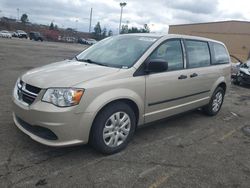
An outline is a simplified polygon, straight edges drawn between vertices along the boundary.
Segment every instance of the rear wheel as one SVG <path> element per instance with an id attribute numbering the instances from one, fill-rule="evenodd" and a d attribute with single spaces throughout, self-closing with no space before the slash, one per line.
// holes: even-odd
<path id="1" fill-rule="evenodd" d="M 223 103 L 224 99 L 225 92 L 223 88 L 219 87 L 217 87 L 212 96 L 209 103 L 206 107 L 203 108 L 206 114 L 210 116 L 213 116 L 217 114 L 220 110 Z"/>
<path id="2" fill-rule="evenodd" d="M 134 133 L 136 125 L 136 118 L 134 113 L 130 106 L 125 103 L 121 102 L 117 102 L 109 105 L 102 110 L 97 116 L 93 124 L 91 132 L 90 142 L 93 147 L 97 150 L 105 154 L 112 154 L 120 151 L 125 148 L 131 139 Z"/>

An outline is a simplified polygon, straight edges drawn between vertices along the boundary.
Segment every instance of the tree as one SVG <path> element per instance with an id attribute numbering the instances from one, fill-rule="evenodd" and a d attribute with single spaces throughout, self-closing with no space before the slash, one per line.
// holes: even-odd
<path id="1" fill-rule="evenodd" d="M 128 33 L 140 33 L 140 31 L 137 27 L 133 27 L 129 29 L 128 28 Z"/>
<path id="2" fill-rule="evenodd" d="M 144 28 L 142 30 L 143 33 L 150 33 L 150 29 L 148 25 L 146 24 L 144 24 Z"/>
<path id="3" fill-rule="evenodd" d="M 54 30 L 54 25 L 52 21 L 49 27 L 50 30 Z"/>
<path id="4" fill-rule="evenodd" d="M 105 38 L 107 35 L 107 30 L 104 26 L 102 33 L 102 37 Z"/>
<path id="5" fill-rule="evenodd" d="M 129 29 L 128 30 L 128 25 L 122 25 L 121 32 L 119 33 L 123 34 L 128 33 Z"/>
<path id="6" fill-rule="evenodd" d="M 113 36 L 113 31 L 111 30 L 108 31 L 108 36 L 111 37 L 109 36 Z"/>
<path id="7" fill-rule="evenodd" d="M 101 27 L 100 22 L 97 22 L 96 26 L 94 28 L 94 34 L 96 38 L 100 39 L 101 37 L 102 31 Z"/>
<path id="8" fill-rule="evenodd" d="M 27 23 L 29 21 L 28 16 L 25 12 L 23 15 L 22 13 L 21 20 L 22 23 Z"/>
<path id="9" fill-rule="evenodd" d="M 143 24 L 145 25 L 141 28 L 134 27 L 128 28 L 123 27 L 125 28 L 122 28 L 122 32 L 121 33 L 150 33 L 150 30 L 147 24 Z M 127 32 L 126 31 L 127 28 Z"/>

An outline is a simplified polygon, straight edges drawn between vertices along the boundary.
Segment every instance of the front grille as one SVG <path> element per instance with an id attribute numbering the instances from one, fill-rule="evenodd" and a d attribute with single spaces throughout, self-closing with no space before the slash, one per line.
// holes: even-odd
<path id="1" fill-rule="evenodd" d="M 17 82 L 17 91 L 18 99 L 30 105 L 34 102 L 37 96 L 41 90 L 42 89 L 31 85 L 30 85 L 26 83 L 21 80 L 20 80 L 18 84 Z"/>
<path id="2" fill-rule="evenodd" d="M 16 116 L 16 119 L 19 124 L 26 130 L 30 132 L 35 135 L 44 139 L 51 140 L 57 140 L 58 138 L 55 133 L 53 133 L 50 129 L 39 126 L 33 126 L 26 122 L 20 118 Z"/>
<path id="3" fill-rule="evenodd" d="M 27 84 L 26 85 L 26 89 L 31 92 L 37 94 L 39 93 L 41 89 L 37 87 Z"/>

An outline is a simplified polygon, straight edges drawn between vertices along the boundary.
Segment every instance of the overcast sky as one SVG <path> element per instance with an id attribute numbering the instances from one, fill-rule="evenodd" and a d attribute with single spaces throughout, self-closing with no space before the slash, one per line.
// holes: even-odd
<path id="1" fill-rule="evenodd" d="M 179 24 L 228 20 L 241 20 L 250 21 L 250 0 L 149 0 L 125 0 L 128 5 L 124 8 L 123 19 L 123 24 L 128 23 L 129 27 L 134 26 L 141 27 L 146 23 L 148 24 L 152 32 L 158 32 L 167 33 L 169 24 Z M 97 21 L 100 21 L 102 27 L 113 30 L 116 34 L 119 26 L 120 9 L 119 0 L 38 0 L 0 0 L 0 17 L 5 16 L 15 18 L 17 18 L 17 8 L 19 8 L 20 16 L 24 13 L 28 13 L 29 21 L 49 25 L 52 21 L 60 27 L 68 28 L 69 27 L 76 28 L 81 31 L 88 31 L 90 8 L 93 7 L 93 19 L 92 30 Z"/>

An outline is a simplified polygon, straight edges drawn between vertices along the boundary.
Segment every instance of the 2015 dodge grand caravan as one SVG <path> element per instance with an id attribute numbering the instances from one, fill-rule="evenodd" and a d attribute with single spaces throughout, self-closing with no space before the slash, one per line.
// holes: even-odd
<path id="1" fill-rule="evenodd" d="M 101 152 L 110 154 L 124 149 L 132 137 L 137 126 L 200 107 L 209 115 L 217 115 L 222 105 L 224 96 L 230 82 L 230 62 L 228 51 L 223 43 L 205 38 L 177 35 L 168 35 L 164 36 L 147 34 L 131 34 L 111 37 L 103 40 L 82 52 L 72 60 L 67 60 L 31 70 L 24 74 L 18 79 L 13 92 L 13 118 L 17 127 L 33 139 L 43 144 L 51 146 L 63 146 L 90 143 Z"/>

